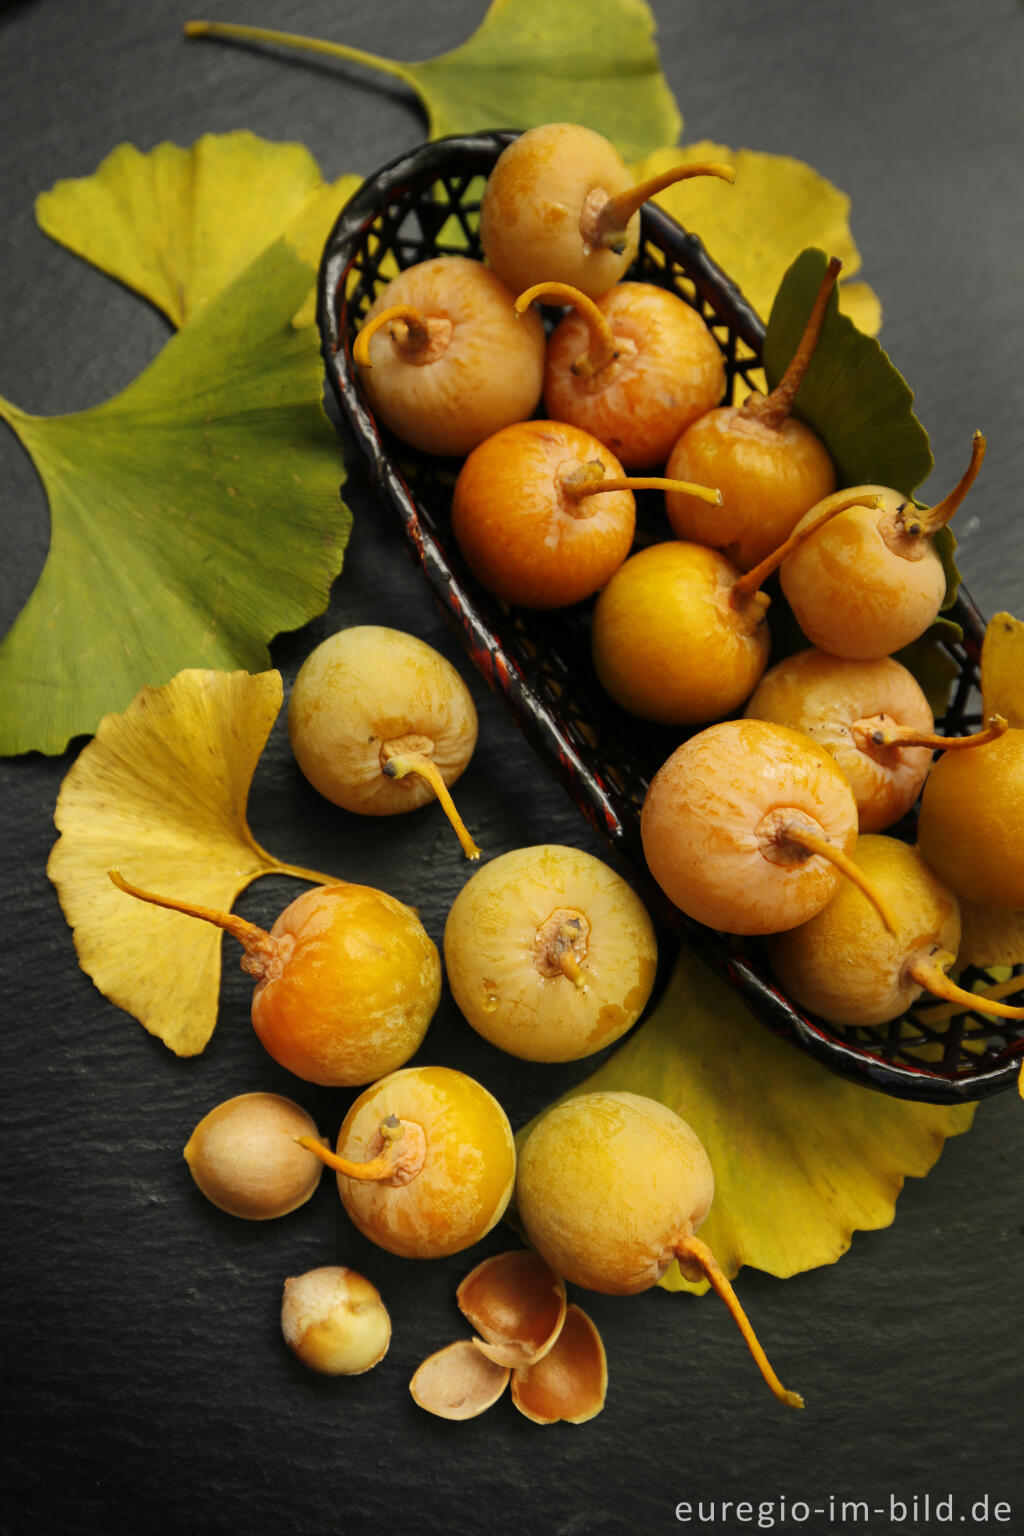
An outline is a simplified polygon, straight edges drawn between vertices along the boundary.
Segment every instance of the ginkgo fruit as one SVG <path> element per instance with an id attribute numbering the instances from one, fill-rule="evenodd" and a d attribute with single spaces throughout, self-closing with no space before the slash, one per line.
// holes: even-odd
<path id="1" fill-rule="evenodd" d="M 349 1109 L 340 1129 L 335 1153 L 309 1140 L 302 1143 L 337 1173 L 339 1193 L 349 1217 L 364 1236 L 386 1250 L 406 1258 L 436 1258 L 462 1251 L 486 1235 L 499 1222 L 511 1198 L 515 1174 L 515 1146 L 508 1118 L 497 1099 L 471 1076 L 448 1067 L 410 1066 L 386 1076 L 362 1092 Z"/>
<path id="2" fill-rule="evenodd" d="M 379 420 L 410 446 L 435 455 L 462 456 L 500 428 L 531 415 L 541 396 L 546 338 L 539 315 L 530 314 L 517 321 L 513 295 L 490 268 L 467 257 L 443 256 L 428 259 L 404 270 L 379 294 L 367 313 L 353 349 L 353 357 L 368 403 Z"/>
<path id="3" fill-rule="evenodd" d="M 893 931 L 887 933 L 871 905 L 851 883 L 840 887 L 832 901 L 805 924 L 769 939 L 768 950 L 773 970 L 789 994 L 805 1009 L 836 1025 L 867 1026 L 885 1023 L 904 1014 L 925 992 L 968 1008 L 1012 1019 L 1024 1018 L 1024 1009 L 962 989 L 946 974 L 954 967 L 961 934 L 960 912 L 954 892 L 936 876 L 918 849 L 890 836 L 869 833 L 859 839 L 853 858 L 875 888 L 882 891 L 897 920 Z"/>
<path id="4" fill-rule="evenodd" d="M 682 491 L 666 493 L 666 511 L 676 535 L 717 548 L 743 572 L 759 564 L 793 532 L 801 517 L 835 490 L 836 476 L 832 460 L 817 434 L 790 413 L 817 344 L 826 310 L 841 265 L 835 258 L 829 265 L 800 342 L 781 381 L 767 396 L 752 392 L 740 407 L 722 406 L 703 414 L 686 426 L 668 456 L 666 475 L 684 480 L 715 484 L 722 491 L 722 507 L 713 509 Z"/>
<path id="5" fill-rule="evenodd" d="M 571 308 L 552 333 L 546 348 L 544 406 L 548 416 L 577 425 L 603 442 L 629 471 L 649 470 L 664 464 L 677 438 L 690 423 L 720 401 L 726 384 L 722 351 L 697 311 L 672 291 L 651 283 L 619 282 L 595 301 L 567 284 L 541 283 L 527 290 L 515 301 L 518 314 L 535 301 L 569 304 Z M 672 471 L 676 479 L 715 485 L 714 479 Z M 696 496 L 693 500 L 707 511 L 707 504 Z"/>
<path id="6" fill-rule="evenodd" d="M 657 959 L 656 935 L 646 908 L 625 880 L 602 861 L 578 849 L 559 845 L 542 845 L 509 851 L 483 865 L 463 887 L 449 911 L 444 937 L 445 966 L 453 998 L 472 1027 L 488 1041 L 514 1056 L 535 1061 L 568 1061 L 590 1055 L 618 1039 L 636 1022 L 648 1001 L 655 979 Z"/>
<path id="7" fill-rule="evenodd" d="M 600 134 L 584 126 L 563 122 L 538 125 L 522 134 L 503 150 L 488 177 L 480 207 L 480 235 L 484 253 L 491 266 L 516 294 L 539 282 L 561 281 L 597 298 L 621 279 L 638 251 L 641 205 L 666 186 L 692 176 L 712 175 L 731 182 L 735 173 L 730 166 L 716 163 L 684 164 L 637 187 L 616 148 Z"/>
<path id="8" fill-rule="evenodd" d="M 635 489 L 666 484 L 648 477 L 624 477 L 622 464 L 599 439 L 567 422 L 535 419 L 507 427 L 480 444 L 465 460 L 456 482 L 452 500 L 452 531 L 469 569 L 487 590 L 506 602 L 530 608 L 548 609 L 580 602 L 602 586 L 628 555 L 635 531 Z M 694 492 L 716 499 L 717 491 L 693 486 Z"/>
<path id="9" fill-rule="evenodd" d="M 919 847 L 936 873 L 962 897 L 977 903 L 1012 909 L 1024 909 L 1024 729 L 1011 727 L 998 737 L 967 753 L 944 755 L 933 767 L 922 796 L 918 828 Z"/>
<path id="10" fill-rule="evenodd" d="M 841 658 L 810 648 L 789 655 L 765 673 L 745 709 L 746 716 L 780 723 L 811 737 L 831 753 L 848 779 L 856 799 L 861 832 L 880 832 L 897 821 L 913 806 L 932 767 L 935 752 L 978 748 L 1006 728 L 1003 719 L 995 718 L 984 731 L 960 737 L 946 737 L 936 733 L 933 714 L 923 690 L 909 670 L 893 657 L 864 660 Z"/>
<path id="11" fill-rule="evenodd" d="M 300 1078 L 327 1086 L 356 1086 L 370 1082 L 408 1061 L 421 1043 L 441 997 L 441 965 L 437 949 L 413 910 L 385 892 L 352 883 L 318 886 L 301 894 L 282 911 L 269 933 L 240 917 L 137 888 L 112 869 L 109 877 L 118 888 L 137 899 L 210 922 L 228 932 L 243 945 L 242 968 L 257 981 L 252 1001 L 252 1023 L 261 1042 L 273 1059 Z"/>
<path id="12" fill-rule="evenodd" d="M 654 774 L 642 807 L 641 828 L 644 852 L 650 871 L 671 901 L 691 918 L 716 930 L 749 935 L 777 932 L 801 924 L 833 899 L 843 876 L 858 883 L 881 908 L 886 926 L 895 926 L 889 907 L 851 860 L 858 833 L 857 807 L 848 781 L 831 754 L 809 738 L 784 726 L 756 720 L 729 720 L 707 727 L 679 747 Z"/>
<path id="13" fill-rule="evenodd" d="M 924 511 L 896 490 L 875 484 L 838 492 L 813 508 L 796 524 L 796 531 L 807 528 L 842 497 L 848 504 L 841 513 L 801 542 L 783 561 L 780 571 L 781 587 L 805 636 L 817 648 L 841 656 L 867 660 L 893 653 L 912 643 L 934 622 L 946 598 L 947 576 L 933 536 L 946 525 L 972 486 L 985 454 L 985 438 L 975 432 L 969 466 L 952 492 L 932 508 Z"/>
<path id="14" fill-rule="evenodd" d="M 447 814 L 468 857 L 477 858 L 480 852 L 455 809 L 448 787 L 460 777 L 471 757 L 477 740 L 478 720 L 471 693 L 454 666 L 435 649 L 412 634 L 374 624 L 343 628 L 317 646 L 299 668 L 289 699 L 288 728 L 293 753 L 305 777 L 331 802 L 358 814 L 385 816 L 410 811 L 437 797 Z"/>
<path id="15" fill-rule="evenodd" d="M 770 1388 L 788 1406 L 803 1407 L 799 1394 L 785 1390 L 769 1364 L 732 1289 L 708 1247 L 695 1235 L 708 1213 L 714 1197 L 714 1174 L 705 1148 L 689 1124 L 661 1102 L 634 1093 L 599 1091 L 572 1096 L 544 1114 L 528 1135 L 521 1149 L 516 1185 L 516 1209 L 529 1241 L 552 1268 L 576 1285 L 613 1295 L 631 1295 L 655 1286 L 675 1258 L 687 1279 L 707 1279 L 727 1304 Z"/>

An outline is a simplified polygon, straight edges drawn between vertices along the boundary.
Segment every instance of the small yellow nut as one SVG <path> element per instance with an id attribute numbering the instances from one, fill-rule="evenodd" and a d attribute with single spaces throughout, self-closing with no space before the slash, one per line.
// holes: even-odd
<path id="1" fill-rule="evenodd" d="M 286 1343 L 307 1367 L 327 1375 L 356 1375 L 368 1371 L 384 1357 L 390 1342 L 391 1320 L 376 1288 L 358 1272 L 343 1266 L 324 1266 L 285 1281 L 281 1313 L 282 1332 Z"/>

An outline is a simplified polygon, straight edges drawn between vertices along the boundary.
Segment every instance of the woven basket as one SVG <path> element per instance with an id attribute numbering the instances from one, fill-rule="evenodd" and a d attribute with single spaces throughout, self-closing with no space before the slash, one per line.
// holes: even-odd
<path id="1" fill-rule="evenodd" d="M 662 927 L 677 935 L 734 988 L 765 1025 L 845 1077 L 900 1097 L 944 1104 L 978 1099 L 1016 1080 L 1024 1026 L 975 1012 L 954 1014 L 928 1006 L 880 1027 L 829 1026 L 798 1009 L 774 982 L 759 941 L 723 935 L 694 922 L 671 906 L 648 875 L 640 841 L 640 811 L 650 778 L 685 734 L 628 717 L 602 692 L 592 670 L 588 636 L 591 602 L 548 614 L 509 608 L 480 587 L 463 563 L 450 532 L 450 498 L 459 463 L 416 453 L 377 425 L 357 385 L 350 350 L 366 309 L 397 268 L 440 254 L 480 256 L 477 213 L 484 180 L 512 133 L 489 133 L 434 141 L 391 163 L 366 181 L 340 214 L 326 245 L 319 278 L 318 319 L 329 382 L 363 453 L 382 500 L 401 521 L 410 551 L 485 681 L 504 698 L 519 727 L 611 848 Z M 639 254 L 627 277 L 668 287 L 698 310 L 721 347 L 727 374 L 727 400 L 743 400 L 758 367 L 765 328 L 741 294 L 693 237 L 657 207 L 644 209 Z M 950 617 L 963 629 L 963 644 L 946 645 L 958 672 L 947 713 L 936 727 L 951 735 L 979 723 L 978 659 L 985 624 L 963 587 Z M 636 499 L 639 542 L 672 537 L 660 495 L 642 491 Z M 993 978 L 969 968 L 958 978 L 964 987 Z M 913 816 L 893 832 L 913 837 Z M 1005 1000 L 1024 1005 L 1024 973 L 1019 993 Z"/>

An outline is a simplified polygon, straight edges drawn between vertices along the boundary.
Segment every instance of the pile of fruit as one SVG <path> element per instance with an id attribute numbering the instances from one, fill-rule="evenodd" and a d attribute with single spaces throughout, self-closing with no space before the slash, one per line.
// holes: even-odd
<path id="1" fill-rule="evenodd" d="M 1011 808 L 1024 802 L 1024 731 L 998 716 L 962 742 L 936 736 L 925 694 L 892 653 L 928 630 L 946 597 L 946 573 L 931 541 L 965 496 L 985 453 L 978 434 L 961 484 L 929 511 L 882 485 L 840 487 L 826 448 L 790 414 L 838 273 L 832 262 L 789 370 L 773 393 L 726 407 L 720 348 L 696 311 L 663 289 L 621 280 L 637 248 L 637 209 L 652 188 L 635 188 L 613 149 L 588 130 L 556 123 L 517 138 L 494 166 L 480 210 L 485 263 L 452 254 L 401 272 L 370 308 L 352 355 L 376 418 L 417 451 L 464 460 L 454 486 L 451 529 L 469 570 L 501 602 L 540 611 L 588 601 L 595 676 L 624 710 L 690 734 L 653 777 L 643 809 L 643 847 L 652 876 L 680 911 L 720 932 L 770 937 L 771 962 L 789 994 L 822 1018 L 852 1024 L 898 1018 L 923 990 L 1020 1019 L 1024 1009 L 959 991 L 950 979 L 961 937 L 957 896 L 1024 909 L 1024 833 L 1019 815 L 987 846 L 975 812 L 980 797 Z M 779 1383 L 699 1229 L 712 1203 L 715 1179 L 702 1142 L 671 1108 L 630 1093 L 585 1093 L 547 1113 L 517 1151 L 506 1113 L 489 1092 L 453 1068 L 407 1064 L 422 1045 L 441 993 L 442 958 L 413 911 L 381 891 L 337 882 L 305 892 L 265 932 L 233 916 L 141 889 L 110 872 L 125 894 L 215 923 L 241 942 L 254 986 L 252 1023 L 270 1055 L 303 1081 L 363 1089 L 345 1116 L 333 1153 L 299 1106 L 259 1093 L 220 1104 L 195 1130 L 185 1153 L 197 1185 L 220 1207 L 244 1218 L 276 1218 L 309 1198 L 326 1163 L 355 1227 L 387 1251 L 416 1259 L 461 1253 L 493 1229 L 511 1204 L 536 1256 L 504 1255 L 475 1269 L 460 1288 L 459 1305 L 479 1334 L 426 1361 L 411 1384 L 418 1403 L 455 1419 L 489 1407 L 511 1378 L 514 1401 L 538 1423 L 592 1418 L 605 1398 L 604 1353 L 590 1319 L 566 1303 L 564 1281 L 614 1295 L 646 1290 L 676 1261 L 689 1278 L 706 1277 L 730 1308 L 772 1392 L 791 1407 L 803 1402 Z M 480 866 L 454 901 L 444 932 L 444 965 L 455 1001 L 472 1027 L 498 1048 L 538 1063 L 583 1059 L 624 1035 L 643 1013 L 656 977 L 656 932 L 642 901 L 611 867 L 575 849 L 552 845 L 509 851 Z M 289 739 L 303 774 L 330 801 L 365 815 L 393 815 L 439 798 L 469 859 L 481 856 L 449 793 L 475 748 L 477 715 L 458 672 L 418 639 L 365 626 L 333 635 L 302 664 L 289 703 Z M 285 1340 L 311 1368 L 340 1374 L 370 1369 L 387 1351 L 391 1325 L 376 1289 L 352 1271 L 328 1267 L 287 1283 L 281 1316 Z M 773 569 L 809 644 L 770 669 L 768 575 Z M 674 537 L 635 551 L 635 489 L 663 489 Z M 923 791 L 919 848 L 887 834 Z M 535 301 L 570 307 L 548 338 Z"/>

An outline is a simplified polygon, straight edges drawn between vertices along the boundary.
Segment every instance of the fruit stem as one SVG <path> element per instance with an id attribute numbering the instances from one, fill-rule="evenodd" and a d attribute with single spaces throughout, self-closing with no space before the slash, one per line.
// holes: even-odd
<path id="1" fill-rule="evenodd" d="M 1008 721 L 1002 715 L 992 715 L 983 729 L 972 734 L 949 738 L 938 733 L 930 733 L 888 722 L 884 716 L 869 717 L 855 722 L 850 727 L 851 735 L 860 749 L 896 747 L 926 747 L 935 750 L 950 750 L 983 745 L 998 739 L 1008 728 Z"/>
<path id="2" fill-rule="evenodd" d="M 251 26 L 202 20 L 190 20 L 184 24 L 184 36 L 189 37 L 212 37 L 278 45 L 304 51 L 318 53 L 365 65 L 373 70 L 392 75 L 416 90 L 415 83 L 407 67 L 395 61 L 349 46 L 291 33 Z"/>
<path id="3" fill-rule="evenodd" d="M 1013 1006 L 981 993 L 975 993 L 961 987 L 950 979 L 946 972 L 955 963 L 956 957 L 951 951 L 942 950 L 931 956 L 917 955 L 909 961 L 906 968 L 907 975 L 922 988 L 937 997 L 960 1004 L 968 1009 L 1010 1019 L 1024 1019 L 1024 1007 Z"/>
<path id="4" fill-rule="evenodd" d="M 383 1143 L 383 1149 L 374 1157 L 361 1161 L 351 1160 L 333 1152 L 315 1137 L 306 1135 L 295 1138 L 296 1142 L 309 1150 L 327 1166 L 347 1177 L 363 1182 L 409 1182 L 422 1165 L 425 1141 L 421 1127 L 390 1114 L 379 1123 L 378 1133 Z"/>
<path id="5" fill-rule="evenodd" d="M 457 810 L 440 771 L 432 760 L 420 752 L 408 751 L 389 753 L 386 745 L 382 752 L 382 772 L 391 779 L 400 779 L 411 773 L 419 774 L 430 785 L 455 831 L 466 858 L 472 860 L 480 859 L 481 852 L 465 826 Z"/>
<path id="6" fill-rule="evenodd" d="M 551 947 L 550 955 L 565 977 L 573 983 L 577 990 L 583 990 L 586 985 L 586 978 L 575 957 L 573 945 L 580 937 L 580 924 L 578 920 L 571 920 L 562 924 Z"/>
<path id="7" fill-rule="evenodd" d="M 353 360 L 362 368 L 373 367 L 369 350 L 370 339 L 385 326 L 402 326 L 401 331 L 391 330 L 391 339 L 397 351 L 406 358 L 413 358 L 429 349 L 432 339 L 429 324 L 421 312 L 413 306 L 399 304 L 384 309 L 362 326 L 353 346 Z"/>
<path id="8" fill-rule="evenodd" d="M 616 360 L 619 354 L 616 338 L 606 317 L 591 298 L 573 286 L 564 282 L 548 281 L 533 285 L 515 300 L 514 311 L 519 318 L 534 300 L 538 300 L 566 304 L 574 307 L 586 324 L 589 336 L 589 347 L 572 362 L 571 369 L 573 374 L 583 379 L 589 379 Z"/>
<path id="9" fill-rule="evenodd" d="M 252 974 L 259 975 L 264 963 L 279 952 L 280 944 L 272 935 L 238 915 L 156 894 L 135 886 L 126 880 L 115 867 L 108 870 L 108 877 L 119 890 L 147 903 L 207 921 L 227 932 L 242 944 L 246 952 L 243 968 L 250 969 Z M 246 959 L 254 962 L 252 967 L 246 965 Z"/>
<path id="10" fill-rule="evenodd" d="M 678 166 L 614 195 L 603 194 L 599 206 L 594 202 L 584 213 L 584 221 L 593 213 L 592 224 L 581 221 L 581 231 L 587 244 L 601 246 L 620 252 L 624 249 L 629 221 L 646 202 L 668 187 L 686 179 L 698 176 L 713 176 L 731 183 L 735 182 L 735 169 L 727 164 L 715 162 L 692 162 Z"/>
<path id="11" fill-rule="evenodd" d="M 692 496 L 712 505 L 723 505 L 723 498 L 721 490 L 674 479 L 654 476 L 633 476 L 598 478 L 590 477 L 577 479 L 570 476 L 562 476 L 560 483 L 562 488 L 570 498 L 577 501 L 600 492 L 649 489 L 667 491 L 678 491 Z"/>
<path id="12" fill-rule="evenodd" d="M 962 502 L 977 476 L 984 458 L 986 449 L 986 439 L 980 431 L 975 431 L 972 438 L 971 456 L 969 464 L 955 487 L 938 503 L 929 510 L 920 512 L 909 502 L 903 510 L 903 532 L 912 537 L 926 538 L 931 537 L 947 524 Z"/>
<path id="13" fill-rule="evenodd" d="M 786 826 L 783 836 L 785 840 L 826 859 L 855 884 L 876 908 L 886 929 L 895 937 L 897 933 L 897 922 L 892 909 L 884 895 L 845 852 L 817 834 L 795 823 Z"/>
<path id="14" fill-rule="evenodd" d="M 730 1283 L 722 1271 L 710 1248 L 700 1239 L 690 1234 L 678 1237 L 673 1247 L 677 1258 L 696 1263 L 706 1276 L 712 1287 L 725 1304 L 738 1327 L 764 1379 L 776 1397 L 786 1405 L 796 1408 L 804 1408 L 804 1400 L 798 1393 L 785 1389 L 772 1367 Z"/>
<path id="15" fill-rule="evenodd" d="M 816 349 L 825 318 L 828 302 L 835 287 L 842 264 L 838 258 L 831 257 L 799 343 L 779 384 L 767 396 L 752 392 L 743 403 L 740 414 L 749 419 L 754 419 L 769 429 L 778 430 L 791 412 L 796 395 L 803 381 Z"/>
<path id="16" fill-rule="evenodd" d="M 856 494 L 840 498 L 827 507 L 816 519 L 797 530 L 782 544 L 759 564 L 738 578 L 732 589 L 733 607 L 738 606 L 737 599 L 744 601 L 755 595 L 770 575 L 799 546 L 839 513 L 857 507 L 876 509 L 881 505 L 877 495 Z"/>

